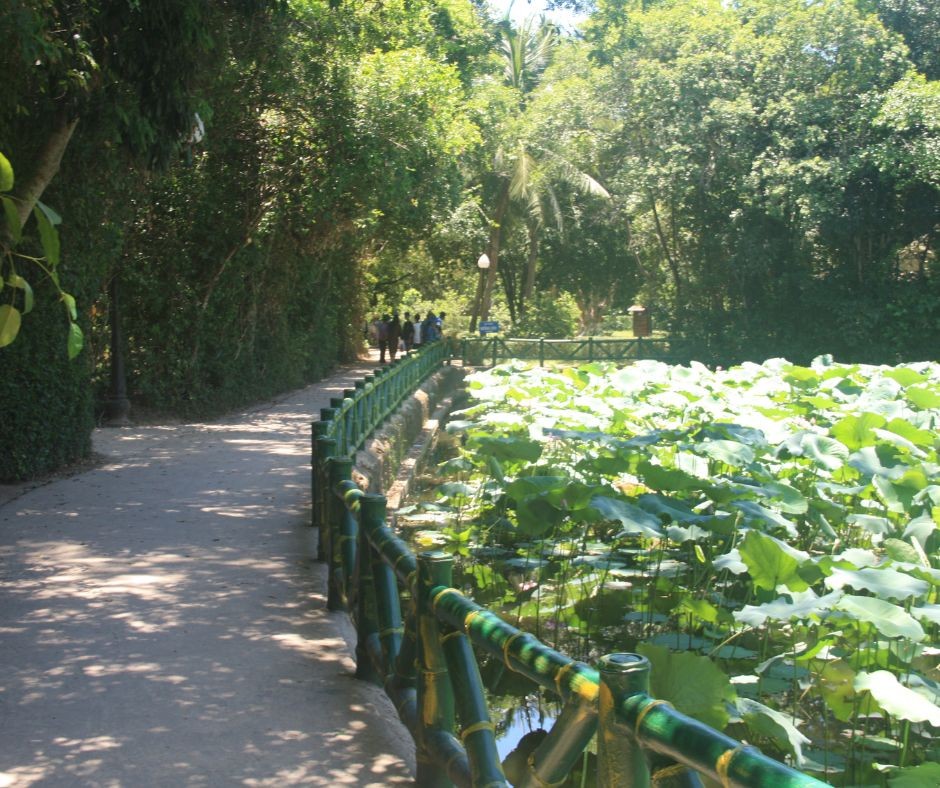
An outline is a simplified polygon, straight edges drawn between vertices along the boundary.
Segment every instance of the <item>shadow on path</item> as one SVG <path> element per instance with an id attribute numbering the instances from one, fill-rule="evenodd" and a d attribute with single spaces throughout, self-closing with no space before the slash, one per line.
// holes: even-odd
<path id="1" fill-rule="evenodd" d="M 325 572 L 315 561 L 315 535 L 309 527 L 309 425 L 312 415 L 369 368 L 352 368 L 261 409 L 211 424 L 99 430 L 94 447 L 107 458 L 103 467 L 39 487 L 0 507 L 0 787 L 33 785 L 166 786 L 394 785 L 411 783 L 412 743 L 381 691 L 353 679 L 346 617 L 325 612 Z"/>

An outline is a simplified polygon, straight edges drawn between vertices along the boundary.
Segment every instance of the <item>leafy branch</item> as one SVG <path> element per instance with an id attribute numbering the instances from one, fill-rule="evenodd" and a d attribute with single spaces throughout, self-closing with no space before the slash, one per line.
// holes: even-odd
<path id="1" fill-rule="evenodd" d="M 34 297 L 31 285 L 17 270 L 17 262 L 22 261 L 36 266 L 55 287 L 64 306 L 69 323 L 67 346 L 68 358 L 73 359 L 78 355 L 84 344 L 83 334 L 77 322 L 77 310 L 75 298 L 61 287 L 58 271 L 60 260 L 60 242 L 57 228 L 62 218 L 51 208 L 37 199 L 32 209 L 37 224 L 40 244 L 44 256 L 38 257 L 15 251 L 15 246 L 22 241 L 25 221 L 20 216 L 21 201 L 11 194 L 14 184 L 14 172 L 9 160 L 0 152 L 0 198 L 3 208 L 5 230 L 0 238 L 0 292 L 6 287 L 10 289 L 9 302 L 0 304 L 0 348 L 11 344 L 19 334 L 23 316 L 33 309 Z M 16 292 L 22 292 L 21 304 L 17 306 Z"/>

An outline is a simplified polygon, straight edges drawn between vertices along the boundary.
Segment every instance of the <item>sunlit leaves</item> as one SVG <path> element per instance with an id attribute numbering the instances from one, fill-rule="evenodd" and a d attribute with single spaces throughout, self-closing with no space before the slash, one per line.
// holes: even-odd
<path id="1" fill-rule="evenodd" d="M 854 689 L 858 692 L 867 691 L 884 711 L 897 718 L 914 722 L 929 722 L 932 726 L 940 727 L 940 707 L 902 684 L 891 672 L 880 670 L 872 673 L 861 672 L 854 680 Z"/>
<path id="2" fill-rule="evenodd" d="M 20 329 L 21 323 L 21 314 L 19 310 L 8 304 L 2 304 L 0 307 L 0 348 L 8 345 L 14 341 Z"/>
<path id="3" fill-rule="evenodd" d="M 14 185 L 14 174 L 13 169 L 8 159 L 0 152 L 0 192 L 7 192 L 12 190 Z"/>

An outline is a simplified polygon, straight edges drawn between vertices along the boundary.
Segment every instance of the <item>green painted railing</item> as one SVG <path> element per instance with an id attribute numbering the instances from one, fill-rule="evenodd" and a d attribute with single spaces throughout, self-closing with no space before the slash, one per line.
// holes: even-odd
<path id="1" fill-rule="evenodd" d="M 330 398 L 330 407 L 320 409 L 320 420 L 311 424 L 311 491 L 313 503 L 313 525 L 319 527 L 318 560 L 325 560 L 329 536 L 317 520 L 317 512 L 322 509 L 326 486 L 318 470 L 328 458 L 352 458 L 381 424 L 434 372 L 450 361 L 451 349 L 446 342 L 436 342 L 423 346 L 420 350 L 407 353 L 354 383 L 354 388 L 343 390 L 343 397 Z"/>
<path id="2" fill-rule="evenodd" d="M 600 361 L 633 361 L 643 359 L 678 361 L 670 340 L 657 338 L 612 339 L 590 337 L 570 340 L 507 338 L 501 338 L 494 335 L 483 338 L 465 338 L 460 341 L 460 358 L 465 366 L 497 365 L 501 360 L 517 359 L 526 360 L 538 360 L 541 366 L 547 361 L 589 362 Z"/>
<path id="3" fill-rule="evenodd" d="M 551 731 L 528 758 L 526 775 L 516 785 L 532 788 L 561 785 L 597 734 L 597 785 L 606 788 L 647 788 L 651 786 L 700 786 L 704 774 L 727 788 L 791 788 L 826 785 L 682 714 L 649 694 L 649 662 L 638 654 L 613 654 L 602 658 L 597 668 L 567 657 L 469 599 L 452 585 L 452 556 L 430 551 L 416 557 L 387 524 L 385 497 L 363 493 L 351 480 L 352 458 L 336 456 L 321 442 L 313 463 L 315 488 L 327 493 L 314 498 L 314 518 L 325 541 L 325 559 L 328 563 L 328 607 L 349 610 L 357 626 L 357 677 L 382 685 L 415 740 L 417 759 L 416 785 L 437 788 L 454 785 L 492 788 L 509 785 L 502 770 L 474 648 L 501 659 L 507 668 L 559 696 L 564 706 Z"/>

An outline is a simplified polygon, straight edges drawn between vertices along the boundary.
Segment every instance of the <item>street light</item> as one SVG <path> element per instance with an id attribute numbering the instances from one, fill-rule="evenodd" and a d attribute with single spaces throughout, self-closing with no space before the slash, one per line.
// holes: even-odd
<path id="1" fill-rule="evenodd" d="M 485 285 L 485 279 L 487 271 L 491 264 L 490 259 L 485 252 L 478 257 L 477 264 L 479 271 L 479 277 L 477 291 L 474 301 L 469 330 L 472 333 L 476 330 L 477 322 L 481 307 Z"/>

